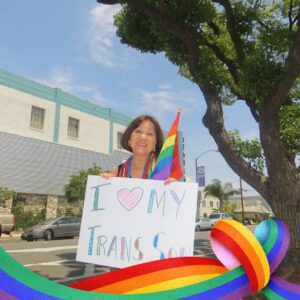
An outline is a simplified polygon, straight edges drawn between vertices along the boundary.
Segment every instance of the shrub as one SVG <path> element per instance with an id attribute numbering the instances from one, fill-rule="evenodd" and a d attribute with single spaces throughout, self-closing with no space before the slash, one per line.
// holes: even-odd
<path id="1" fill-rule="evenodd" d="M 23 229 L 37 224 L 45 220 L 46 209 L 39 211 L 33 209 L 25 210 L 23 205 L 17 205 L 12 208 L 12 214 L 14 214 L 16 218 L 16 229 Z"/>
<path id="2" fill-rule="evenodd" d="M 72 207 L 67 207 L 65 208 L 58 208 L 57 211 L 57 215 L 58 217 L 63 216 L 72 216 L 81 217 L 82 215 L 82 208 L 77 207 L 71 208 Z"/>
<path id="3" fill-rule="evenodd" d="M 0 187 L 0 206 L 4 206 L 6 201 L 13 198 L 14 195 L 16 194 L 15 191 Z"/>

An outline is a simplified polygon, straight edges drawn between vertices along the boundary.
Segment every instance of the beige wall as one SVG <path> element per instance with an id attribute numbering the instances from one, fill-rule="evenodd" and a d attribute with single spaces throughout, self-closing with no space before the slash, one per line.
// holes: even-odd
<path id="1" fill-rule="evenodd" d="M 218 199 L 214 197 L 208 196 L 204 198 L 204 194 L 202 192 L 202 197 L 200 205 L 200 215 L 203 216 L 205 215 L 208 216 L 214 211 L 218 209 L 219 209 L 219 201 Z M 211 205 L 211 201 L 212 203 L 212 208 Z M 205 207 L 204 205 L 205 202 Z"/>
<path id="2" fill-rule="evenodd" d="M 118 149 L 117 144 L 117 134 L 118 132 L 122 132 L 123 133 L 127 127 L 123 125 L 117 124 L 114 123 L 113 128 L 113 149 L 118 150 L 119 150 L 121 149 Z"/>
<path id="3" fill-rule="evenodd" d="M 54 131 L 56 107 L 56 103 L 36 96 L 21 92 L 17 90 L 0 85 L 0 131 L 46 141 L 53 142 L 54 136 Z M 109 154 L 110 126 L 110 121 L 92 115 L 84 112 L 61 105 L 59 126 L 58 143 L 61 144 L 87 150 Z M 32 106 L 36 106 L 45 110 L 44 125 L 42 130 L 31 128 L 30 123 Z M 79 137 L 76 139 L 68 137 L 68 124 L 69 116 L 79 120 Z M 117 132 L 123 132 L 127 127 L 119 124 L 113 124 L 113 138 L 112 145 L 113 149 L 117 149 Z"/>
<path id="4" fill-rule="evenodd" d="M 55 112 L 55 103 L 43 99 L 32 95 L 28 94 L 0 85 L 0 129 L 1 131 L 47 141 L 53 141 L 54 122 Z M 36 106 L 45 109 L 44 127 L 42 130 L 36 129 L 30 127 L 31 110 L 32 106 Z"/>
<path id="5" fill-rule="evenodd" d="M 60 120 L 59 143 L 70 146 L 93 151 L 100 152 L 108 154 L 109 152 L 109 121 L 76 110 L 63 106 L 61 106 Z M 79 135 L 78 139 L 68 137 L 68 123 L 69 117 L 71 117 L 79 120 Z"/>

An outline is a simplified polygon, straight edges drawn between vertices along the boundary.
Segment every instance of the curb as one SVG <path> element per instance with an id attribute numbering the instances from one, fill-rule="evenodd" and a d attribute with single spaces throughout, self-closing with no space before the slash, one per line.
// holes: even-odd
<path id="1" fill-rule="evenodd" d="M 21 233 L 17 232 L 12 232 L 9 234 L 2 233 L 1 238 L 0 236 L 0 240 L 15 239 L 20 239 L 21 237 Z"/>

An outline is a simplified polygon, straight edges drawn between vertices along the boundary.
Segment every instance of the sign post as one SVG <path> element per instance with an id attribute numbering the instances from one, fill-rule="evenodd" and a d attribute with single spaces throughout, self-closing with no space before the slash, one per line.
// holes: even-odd
<path id="1" fill-rule="evenodd" d="M 196 173 L 196 180 L 198 184 L 199 187 L 204 187 L 205 185 L 205 167 L 203 166 L 197 166 Z"/>

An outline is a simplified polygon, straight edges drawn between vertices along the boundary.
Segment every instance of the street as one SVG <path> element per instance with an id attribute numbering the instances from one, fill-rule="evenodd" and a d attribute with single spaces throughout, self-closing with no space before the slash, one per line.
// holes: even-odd
<path id="1" fill-rule="evenodd" d="M 111 268 L 78 262 L 75 260 L 77 248 L 78 238 L 70 239 L 60 239 L 48 241 L 40 240 L 33 242 L 29 242 L 21 240 L 18 238 L 0 237 L 0 246 L 7 251 L 7 253 L 19 262 L 34 272 L 38 273 L 40 275 L 63 284 L 67 284 L 76 281 L 98 274 L 110 271 Z M 209 239 L 210 231 L 202 231 L 198 232 L 195 232 L 195 246 L 194 255 L 201 256 L 214 257 L 213 253 L 211 249 Z"/>

